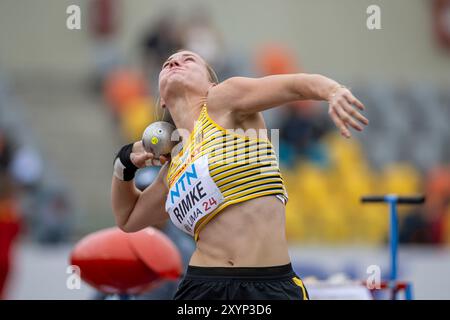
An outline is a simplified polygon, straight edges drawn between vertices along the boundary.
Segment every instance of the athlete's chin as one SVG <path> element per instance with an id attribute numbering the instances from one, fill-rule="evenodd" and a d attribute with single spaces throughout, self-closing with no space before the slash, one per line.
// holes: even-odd
<path id="1" fill-rule="evenodd" d="M 166 82 L 166 86 L 171 90 L 175 88 L 175 89 L 179 89 L 184 87 L 187 85 L 187 81 L 186 77 L 182 74 L 178 73 L 173 73 L 169 75 L 168 76 Z"/>

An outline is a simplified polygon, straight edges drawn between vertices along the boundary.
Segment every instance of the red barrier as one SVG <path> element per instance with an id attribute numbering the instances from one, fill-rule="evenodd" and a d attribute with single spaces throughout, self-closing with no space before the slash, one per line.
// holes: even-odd
<path id="1" fill-rule="evenodd" d="M 117 228 L 111 228 L 96 232 L 85 237 L 75 246 L 70 258 L 71 264 L 79 267 L 81 272 L 81 279 L 100 291 L 109 294 L 141 294 L 156 285 L 162 280 L 176 279 L 182 274 L 182 261 L 178 250 L 170 239 L 159 230 L 152 228 L 147 228 L 135 233 L 126 233 Z"/>

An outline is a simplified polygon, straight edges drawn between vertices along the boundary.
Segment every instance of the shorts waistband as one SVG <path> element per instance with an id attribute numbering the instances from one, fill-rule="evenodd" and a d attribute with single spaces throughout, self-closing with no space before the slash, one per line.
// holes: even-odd
<path id="1" fill-rule="evenodd" d="M 185 276 L 185 279 L 203 279 L 207 278 L 209 279 L 213 278 L 230 279 L 241 279 L 256 280 L 260 279 L 264 280 L 285 279 L 297 276 L 296 275 L 290 263 L 285 265 L 264 267 L 210 267 L 188 266 Z"/>

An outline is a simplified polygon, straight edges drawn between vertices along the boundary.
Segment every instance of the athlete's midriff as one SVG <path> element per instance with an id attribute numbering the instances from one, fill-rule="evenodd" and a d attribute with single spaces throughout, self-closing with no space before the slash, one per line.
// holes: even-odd
<path id="1" fill-rule="evenodd" d="M 289 263 L 288 248 L 285 233 L 285 205 L 274 196 L 263 196 L 230 206 L 224 209 L 222 213 L 212 220 L 201 230 L 196 250 L 191 258 L 190 265 L 199 266 L 230 267 L 250 267 L 283 265 Z"/>

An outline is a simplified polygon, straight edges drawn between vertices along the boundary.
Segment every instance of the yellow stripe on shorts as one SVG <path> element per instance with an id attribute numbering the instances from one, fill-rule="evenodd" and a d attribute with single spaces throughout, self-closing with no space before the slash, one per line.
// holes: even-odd
<path id="1" fill-rule="evenodd" d="M 308 300 L 306 293 L 306 291 L 303 283 L 302 280 L 297 277 L 296 277 L 292 278 L 292 279 L 296 285 L 300 287 L 302 291 L 303 295 L 303 300 Z"/>

